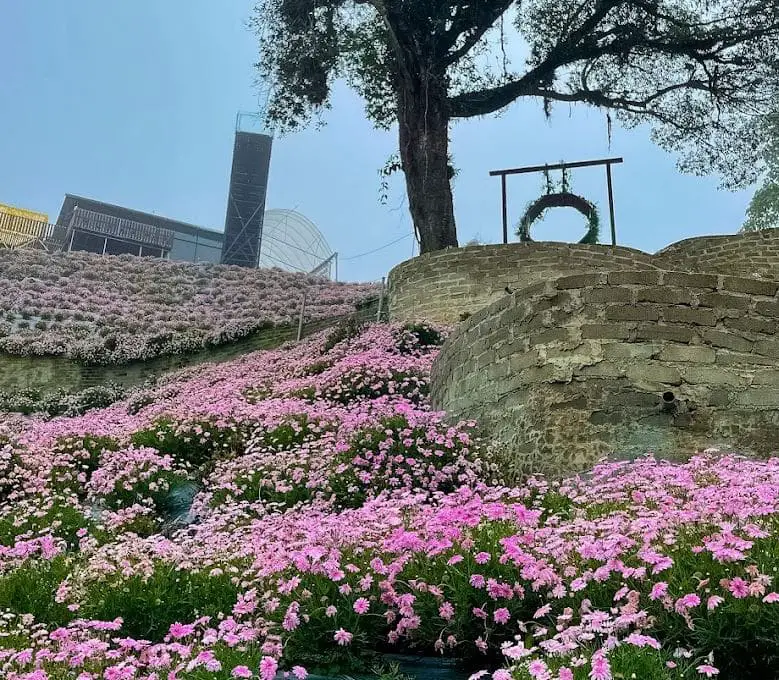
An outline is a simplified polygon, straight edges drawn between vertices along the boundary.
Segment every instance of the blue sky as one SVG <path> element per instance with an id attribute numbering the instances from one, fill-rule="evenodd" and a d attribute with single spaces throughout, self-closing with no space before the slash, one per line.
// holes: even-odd
<path id="1" fill-rule="evenodd" d="M 246 25 L 253 3 L 249 0 L 0 0 L 0 202 L 47 212 L 54 221 L 65 193 L 79 194 L 219 229 L 223 227 L 236 112 L 257 108 L 255 80 L 256 40 Z M 452 150 L 459 173 L 454 186 L 459 239 L 501 240 L 500 181 L 487 175 L 492 169 L 619 155 L 626 163 L 614 169 L 618 243 L 653 252 L 676 240 L 703 234 L 734 233 L 741 226 L 752 191 L 733 193 L 717 189 L 718 179 L 684 176 L 675 171 L 675 158 L 652 145 L 648 130 L 615 131 L 610 149 L 603 114 L 587 108 L 557 108 L 550 124 L 536 101 L 520 102 L 498 117 L 456 123 L 452 132 Z M 380 182 L 378 170 L 396 149 L 395 132 L 377 132 L 365 118 L 361 101 L 338 85 L 326 126 L 275 140 L 267 208 L 295 208 L 314 221 L 341 256 L 340 277 L 349 280 L 376 280 L 413 253 L 411 237 L 369 256 L 346 260 L 411 233 L 411 224 L 401 178 L 394 179 L 387 206 L 379 205 Z M 533 232 L 537 239 L 576 240 L 586 231 L 579 216 L 556 210 Z M 586 169 L 573 175 L 573 189 L 599 204 L 606 234 L 608 225 L 604 171 Z M 516 223 L 526 203 L 541 193 L 541 176 L 509 179 L 510 217 Z"/>

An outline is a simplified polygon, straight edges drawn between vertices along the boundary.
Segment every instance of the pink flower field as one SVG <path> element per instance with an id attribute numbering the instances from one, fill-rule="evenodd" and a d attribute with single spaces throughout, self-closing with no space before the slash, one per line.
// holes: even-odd
<path id="1" fill-rule="evenodd" d="M 0 676 L 8 680 L 152 680 L 304 677 L 317 674 L 368 675 L 392 653 L 458 660 L 461 675 L 506 680 L 579 680 L 779 677 L 779 460 L 753 460 L 708 451 L 679 464 L 646 457 L 632 462 L 606 462 L 580 476 L 562 480 L 504 478 L 507 462 L 480 439 L 476 422 L 450 423 L 430 409 L 427 393 L 430 368 L 446 329 L 375 325 L 336 343 L 326 332 L 296 345 L 171 375 L 146 392 L 74 418 L 6 420 L 0 432 Z"/>
<path id="2" fill-rule="evenodd" d="M 161 355 L 190 352 L 243 337 L 264 327 L 296 323 L 305 292 L 307 322 L 351 313 L 356 304 L 379 293 L 375 284 L 342 284 L 281 271 L 206 264 L 199 265 L 128 256 L 100 256 L 88 253 L 54 253 L 0 249 L 0 352 L 21 355 L 61 355 L 89 363 L 119 363 Z"/>

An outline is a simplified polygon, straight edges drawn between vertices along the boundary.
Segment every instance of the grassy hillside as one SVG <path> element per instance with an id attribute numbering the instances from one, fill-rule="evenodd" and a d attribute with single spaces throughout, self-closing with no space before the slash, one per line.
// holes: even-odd
<path id="1" fill-rule="evenodd" d="M 779 460 L 753 461 L 710 453 L 681 464 L 646 459 L 601 465 L 586 476 L 563 480 L 506 480 L 507 462 L 479 440 L 476 423 L 449 424 L 428 406 L 429 369 L 446 330 L 429 327 L 372 326 L 358 333 L 323 334 L 293 346 L 174 375 L 153 389 L 105 409 L 47 421 L 19 418 L 0 427 L 0 432 L 0 594 L 0 673 L 10 680 L 129 678 L 273 678 L 283 670 L 302 680 L 309 672 L 366 672 L 388 651 L 454 658 L 498 680 L 605 680 L 610 679 L 773 678 L 779 663 Z"/>
<path id="2" fill-rule="evenodd" d="M 86 253 L 47 253 L 39 251 L 13 251 L 0 249 L 0 352 L 24 355 L 60 355 L 94 363 L 117 363 L 191 351 L 243 337 L 263 327 L 296 322 L 305 293 L 307 321 L 348 314 L 361 301 L 377 293 L 376 285 L 337 283 L 276 270 L 252 269 L 219 265 L 179 263 L 127 256 L 102 256 Z"/>

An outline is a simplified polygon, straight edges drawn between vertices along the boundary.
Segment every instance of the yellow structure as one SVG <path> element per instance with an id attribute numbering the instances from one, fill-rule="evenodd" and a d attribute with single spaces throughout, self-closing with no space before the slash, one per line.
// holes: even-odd
<path id="1" fill-rule="evenodd" d="M 48 214 L 23 209 L 0 203 L 0 247 L 17 248 L 33 245 L 43 239 L 46 233 L 48 225 Z"/>

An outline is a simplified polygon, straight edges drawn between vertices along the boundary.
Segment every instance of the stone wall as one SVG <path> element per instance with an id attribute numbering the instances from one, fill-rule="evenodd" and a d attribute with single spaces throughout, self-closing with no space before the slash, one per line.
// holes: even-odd
<path id="1" fill-rule="evenodd" d="M 74 393 L 93 386 L 113 383 L 127 387 L 137 386 L 147 380 L 176 369 L 208 362 L 224 362 L 254 351 L 274 348 L 297 337 L 297 326 L 284 326 L 262 330 L 246 338 L 191 354 L 167 356 L 115 366 L 97 366 L 85 365 L 60 357 L 20 357 L 0 353 L 0 392 L 15 392 L 21 389 L 31 389 L 47 394 L 63 390 L 69 393 Z M 303 333 L 305 337 L 335 325 L 348 317 L 334 317 L 304 324 Z M 376 319 L 378 300 L 374 300 L 353 315 L 359 320 L 366 321 Z"/>
<path id="2" fill-rule="evenodd" d="M 541 242 L 467 247 L 426 254 L 400 264 L 390 272 L 388 281 L 390 301 L 390 319 L 404 321 L 423 319 L 443 323 L 455 323 L 505 295 L 506 289 L 515 290 L 538 282 L 576 273 L 633 269 L 656 269 L 729 273 L 779 279 L 779 229 L 728 236 L 718 236 L 687 239 L 652 255 L 628 248 L 605 246 Z"/>
<path id="3" fill-rule="evenodd" d="M 541 242 L 501 245 L 475 246 L 428 253 L 403 263 L 393 269 L 388 276 L 389 312 L 391 320 L 405 321 L 424 320 L 445 323 L 454 323 L 507 294 L 506 289 L 514 290 L 567 273 L 647 268 L 655 268 L 650 255 L 628 248 L 606 246 Z"/>
<path id="4" fill-rule="evenodd" d="M 453 416 L 475 418 L 492 438 L 509 449 L 519 469 L 559 473 L 586 468 L 604 454 L 631 456 L 651 450 L 661 455 L 681 455 L 714 445 L 763 456 L 779 449 L 779 340 L 776 336 L 779 319 L 778 282 L 722 275 L 643 270 L 571 275 L 537 284 L 505 297 L 471 316 L 454 330 L 433 367 L 431 390 L 434 405 Z"/>
<path id="5" fill-rule="evenodd" d="M 705 271 L 728 273 L 772 279 L 779 279 L 779 228 L 734 235 L 712 236 L 687 239 L 674 244 L 658 252 L 654 257 L 655 264 L 667 269 Z"/>

